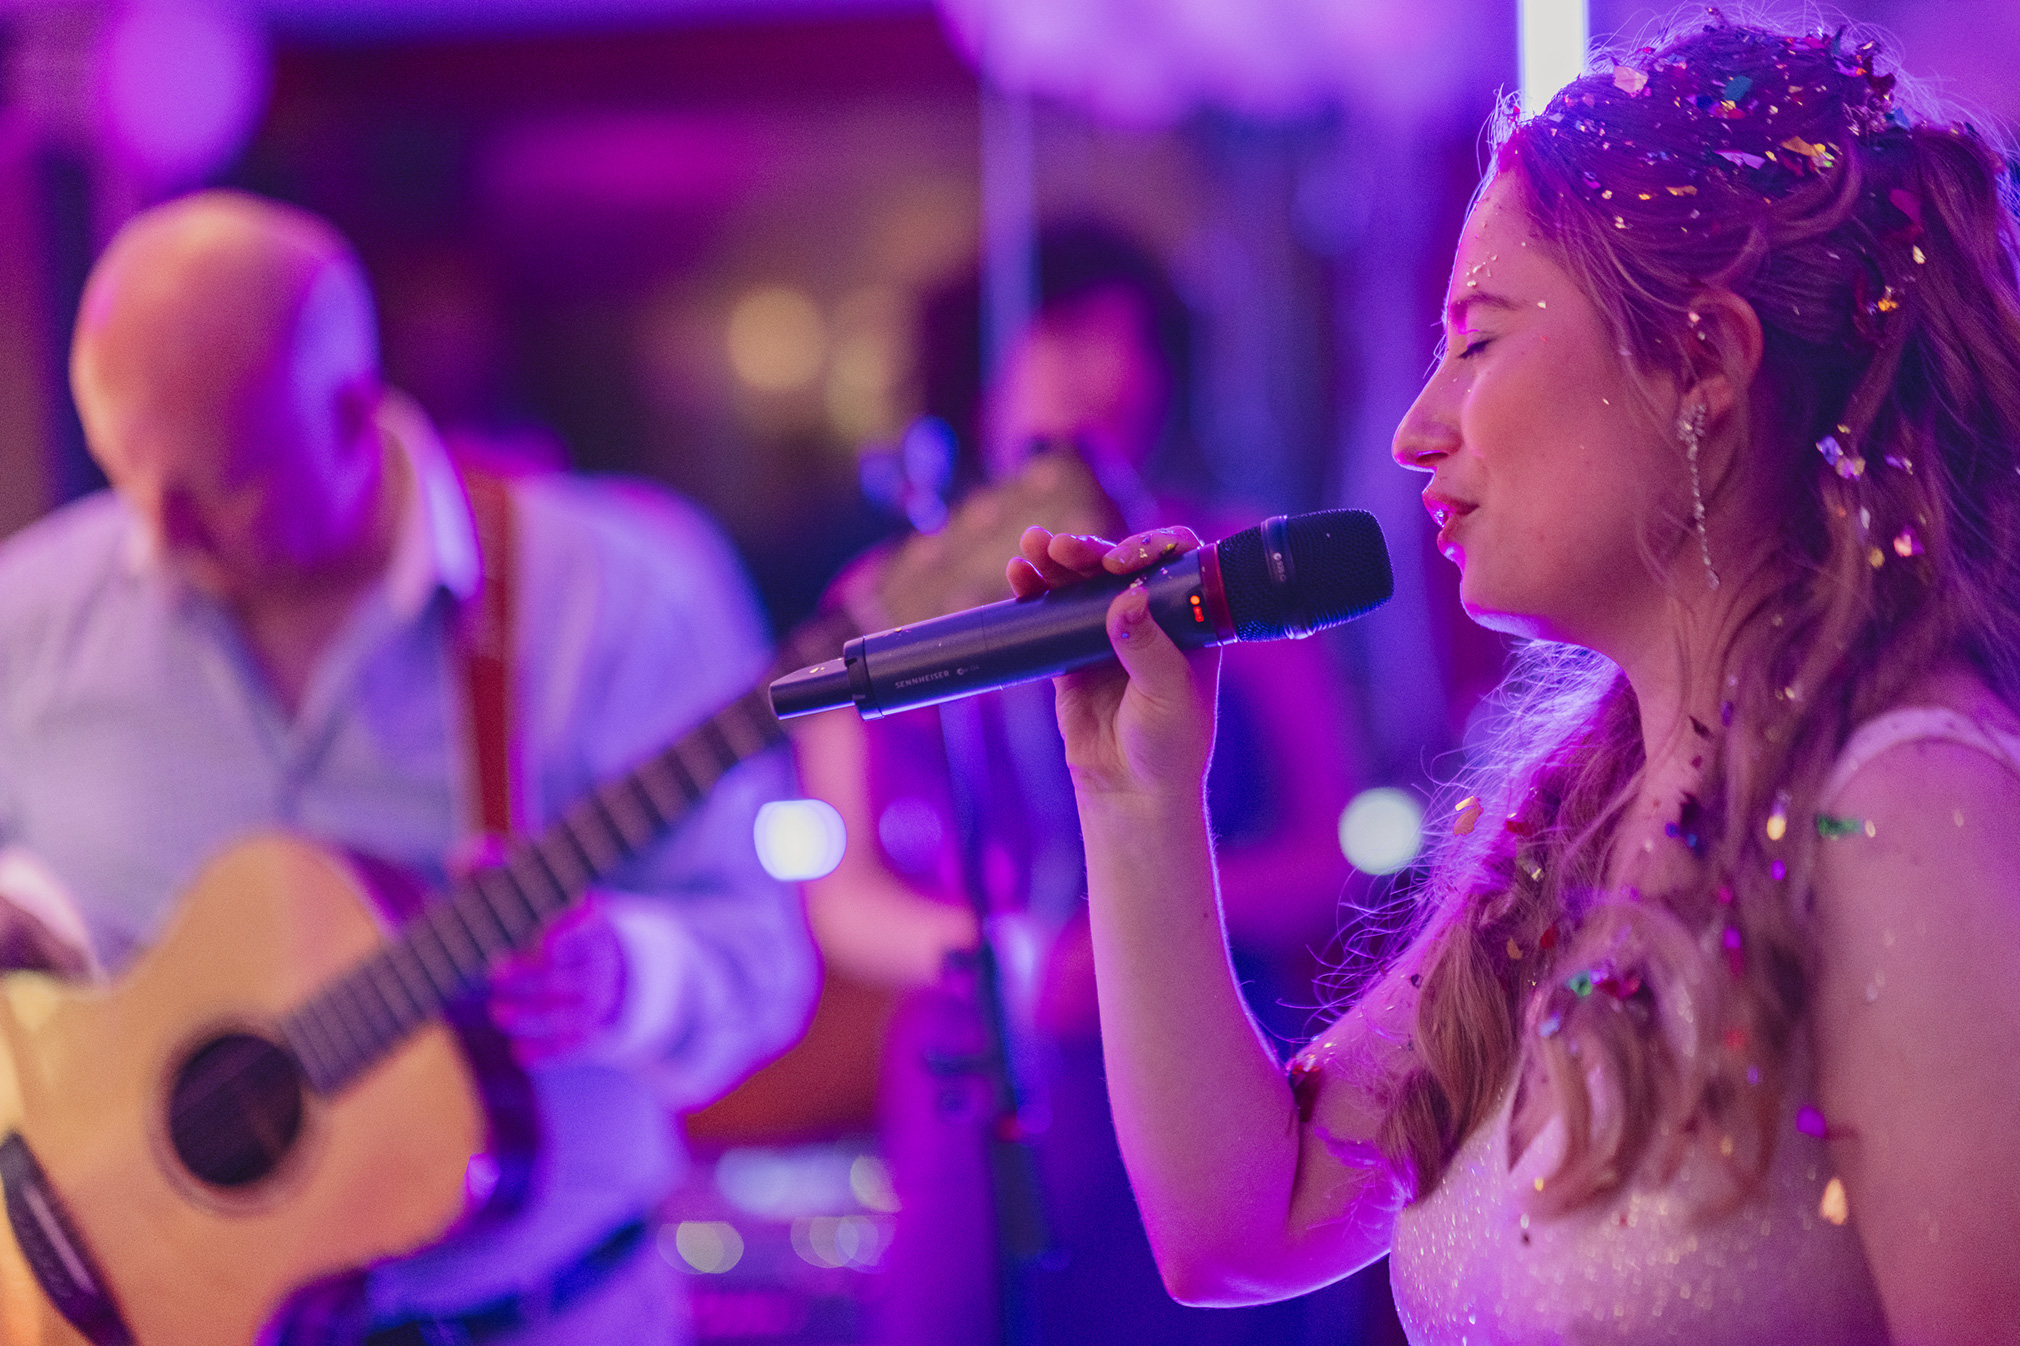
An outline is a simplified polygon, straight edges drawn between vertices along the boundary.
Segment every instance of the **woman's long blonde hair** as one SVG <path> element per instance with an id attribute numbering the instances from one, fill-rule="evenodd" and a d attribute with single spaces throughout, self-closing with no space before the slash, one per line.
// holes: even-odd
<path id="1" fill-rule="evenodd" d="M 1455 793 L 1478 795 L 1478 821 L 1433 857 L 1413 963 L 1419 985 L 1412 1049 L 1384 1086 L 1383 1151 L 1419 1197 L 1436 1186 L 1461 1141 L 1487 1117 L 1521 1060 L 1566 1123 L 1568 1149 L 1543 1205 L 1569 1209 L 1621 1186 L 1646 1164 L 1673 1165 L 1693 1139 L 1713 1140 L 1742 1194 L 1766 1172 L 1785 1110 L 1787 1062 L 1808 997 L 1811 952 L 1802 919 L 1827 773 L 1854 726 L 1898 701 L 1913 679 L 1948 662 L 1965 663 L 2008 703 L 2020 704 L 2020 312 L 2010 167 L 1973 127 L 1935 121 L 1882 71 L 1882 48 L 1838 34 L 1793 36 L 1719 20 L 1595 66 L 1531 119 L 1501 128 L 1495 170 L 1515 176 L 1534 222 L 1590 296 L 1637 372 L 1684 378 L 1723 366 L 1745 381 L 1733 351 L 1690 308 L 1707 289 L 1737 293 L 1760 318 L 1772 415 L 1729 436 L 1735 457 L 1705 482 L 1712 511 L 1735 490 L 1771 491 L 1783 510 L 1768 596 L 1740 613 L 1717 656 L 1725 695 L 1716 723 L 1692 722 L 1704 776 L 1670 832 L 1696 856 L 1689 882 L 1660 894 L 1608 891 L 1610 849 L 1643 772 L 1642 730 L 1633 690 L 1610 661 L 1563 646 L 1530 646 L 1503 687 L 1501 726 L 1485 761 Z"/>

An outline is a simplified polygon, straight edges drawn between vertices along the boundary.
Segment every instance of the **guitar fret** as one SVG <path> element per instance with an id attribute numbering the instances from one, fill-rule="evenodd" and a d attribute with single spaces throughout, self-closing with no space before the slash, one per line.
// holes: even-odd
<path id="1" fill-rule="evenodd" d="M 486 908 L 494 917 L 507 939 L 509 947 L 516 949 L 523 947 L 524 942 L 540 925 L 544 914 L 505 869 L 486 869 L 472 875 L 472 886 L 483 898 Z M 498 895 L 501 887 L 509 894 L 509 900 Z"/>
<path id="2" fill-rule="evenodd" d="M 623 793 L 635 800 L 640 814 L 648 829 L 645 842 L 653 840 L 675 820 L 663 813 L 644 779 L 648 764 L 634 771 L 622 779 L 619 786 Z"/>
<path id="3" fill-rule="evenodd" d="M 710 784 L 716 782 L 739 762 L 740 755 L 725 733 L 720 718 L 706 721 L 698 728 L 698 735 L 714 758 L 715 775 Z"/>
<path id="4" fill-rule="evenodd" d="M 330 1090 L 334 1091 L 353 1078 L 374 1055 L 375 1051 L 364 1039 L 357 1036 L 356 1026 L 348 1012 L 334 1016 L 334 1022 L 343 1029 L 344 1040 L 356 1044 L 339 1051 L 329 1067 Z"/>
<path id="5" fill-rule="evenodd" d="M 537 842 L 530 843 L 515 850 L 508 859 L 506 869 L 510 881 L 523 902 L 543 921 L 567 905 L 567 895 L 542 860 L 541 852 L 548 843 L 544 836 Z"/>
<path id="6" fill-rule="evenodd" d="M 322 1039 L 318 1031 L 322 1025 L 312 1013 L 298 1012 L 283 1019 L 281 1027 L 282 1036 L 302 1067 L 303 1073 L 317 1092 L 325 1092 L 332 1074 L 326 1057 Z"/>
<path id="7" fill-rule="evenodd" d="M 627 780 L 613 780 L 589 796 L 596 801 L 596 811 L 624 849 L 624 857 L 628 859 L 652 843 L 652 821 L 638 800 L 638 794 Z"/>
<path id="8" fill-rule="evenodd" d="M 605 870 L 605 876 L 618 865 L 629 861 L 650 838 L 649 834 L 635 834 L 635 829 L 625 825 L 627 820 L 620 817 L 611 797 L 614 792 L 606 789 L 590 792 L 581 805 L 609 836 L 617 860 Z"/>
<path id="9" fill-rule="evenodd" d="M 378 959 L 373 957 L 360 966 L 350 979 L 354 987 L 354 996 L 363 1008 L 372 1037 L 366 1044 L 369 1049 L 368 1060 L 399 1038 L 402 1025 L 397 1007 L 386 993 L 378 977 Z"/>
<path id="10" fill-rule="evenodd" d="M 705 795 L 714 778 L 697 771 L 690 755 L 691 738 L 684 738 L 672 746 L 662 759 L 674 777 L 675 783 L 680 789 L 686 806 L 690 808 Z"/>
<path id="11" fill-rule="evenodd" d="M 432 918 L 434 913 L 432 909 L 405 927 L 404 938 L 435 987 L 439 1002 L 446 1003 L 456 998 L 465 990 L 470 979 L 464 974 L 447 947 L 441 932 Z M 430 958 L 427 945 L 431 940 L 438 958 Z"/>
<path id="12" fill-rule="evenodd" d="M 388 945 L 385 954 L 387 962 L 420 1010 L 423 1018 L 433 1014 L 446 997 L 435 983 L 431 972 L 408 941 L 400 939 Z"/>
<path id="13" fill-rule="evenodd" d="M 696 794 L 688 788 L 691 783 L 669 749 L 633 774 L 664 826 L 671 826 L 686 814 Z M 677 770 L 682 773 L 677 780 L 672 774 Z M 667 793 L 670 786 L 670 798 L 663 797 Z"/>
<path id="14" fill-rule="evenodd" d="M 629 849 L 613 824 L 595 806 L 592 797 L 565 813 L 560 823 L 575 846 L 588 862 L 593 882 L 605 878 L 617 869 L 629 855 Z"/>
<path id="15" fill-rule="evenodd" d="M 624 814 L 638 825 L 638 835 L 629 840 L 635 853 L 651 845 L 667 822 L 638 778 L 638 772 L 634 772 L 608 787 L 606 794 L 625 801 L 621 808 L 614 802 L 609 806 L 613 814 Z"/>
<path id="16" fill-rule="evenodd" d="M 453 907 L 460 924 L 469 934 L 479 953 L 483 969 L 487 972 L 500 954 L 511 950 L 514 946 L 510 933 L 482 890 L 473 882 L 466 882 Z M 487 937 L 495 932 L 495 940 Z"/>
<path id="17" fill-rule="evenodd" d="M 529 848 L 528 853 L 551 883 L 553 891 L 558 899 L 557 908 L 563 906 L 586 889 L 594 878 L 586 855 L 581 854 L 579 845 L 563 826 L 542 837 L 542 844 Z M 567 848 L 555 845 L 557 840 L 568 843 Z M 566 853 L 570 848 L 578 854 L 572 858 Z"/>
<path id="18" fill-rule="evenodd" d="M 325 999 L 310 1007 L 312 1011 L 307 1017 L 312 1024 L 315 1038 L 324 1045 L 319 1054 L 321 1061 L 321 1077 L 326 1093 L 345 1077 L 345 1063 L 349 1051 L 328 1007 Z"/>
<path id="19" fill-rule="evenodd" d="M 688 793 L 690 800 L 699 801 L 714 784 L 721 773 L 713 751 L 709 752 L 707 760 L 699 764 L 690 754 L 690 745 L 695 744 L 698 735 L 683 739 L 673 750 L 672 761 L 692 785 Z"/>
<path id="20" fill-rule="evenodd" d="M 343 1007 L 341 992 L 344 983 L 339 981 L 311 1003 L 318 1025 L 333 1047 L 327 1066 L 332 1085 L 349 1076 L 353 1061 L 361 1058 L 364 1048 L 351 1016 Z"/>
<path id="21" fill-rule="evenodd" d="M 736 760 L 748 759 L 771 747 L 775 737 L 766 722 L 776 723 L 767 707 L 761 710 L 752 696 L 748 696 L 733 704 L 734 716 L 727 711 L 716 717 L 715 722 L 730 752 Z"/>
<path id="22" fill-rule="evenodd" d="M 382 1001 L 366 993 L 369 965 L 358 969 L 338 984 L 340 1000 L 347 1008 L 343 1021 L 352 1032 L 357 1045 L 356 1062 L 345 1061 L 346 1074 L 376 1056 L 392 1038 L 390 1032 L 390 1015 Z"/>
<path id="23" fill-rule="evenodd" d="M 376 995 L 392 1016 L 392 1027 L 386 1042 L 396 1041 L 426 1014 L 427 1010 L 416 1001 L 382 952 L 369 960 L 363 968 Z"/>
<path id="24" fill-rule="evenodd" d="M 479 980 L 484 976 L 487 964 L 486 955 L 467 924 L 460 905 L 466 898 L 467 883 L 458 887 L 449 899 L 430 907 L 422 918 L 426 922 L 466 986 Z M 452 947 L 451 934 L 458 936 L 454 943 L 460 947 Z"/>

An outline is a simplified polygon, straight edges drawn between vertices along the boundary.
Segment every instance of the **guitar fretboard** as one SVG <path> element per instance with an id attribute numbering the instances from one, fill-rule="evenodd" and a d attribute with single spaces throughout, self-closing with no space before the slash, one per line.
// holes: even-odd
<path id="1" fill-rule="evenodd" d="M 328 1096 L 342 1089 L 446 1005 L 477 991 L 501 956 L 531 946 L 545 925 L 672 828 L 737 764 L 784 741 L 762 685 L 727 706 L 669 747 L 580 799 L 541 834 L 514 843 L 503 863 L 477 871 L 428 906 L 381 949 L 318 992 L 281 1020 L 281 1031 L 315 1091 Z"/>

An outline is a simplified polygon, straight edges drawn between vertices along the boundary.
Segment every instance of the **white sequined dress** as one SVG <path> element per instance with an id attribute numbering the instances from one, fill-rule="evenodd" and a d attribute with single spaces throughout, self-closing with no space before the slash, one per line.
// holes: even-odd
<path id="1" fill-rule="evenodd" d="M 1390 1270 L 1398 1311 L 1413 1346 L 1540 1346 L 1561 1343 L 1710 1346 L 1745 1343 L 1803 1343 L 1807 1346 L 1885 1345 L 1889 1336 L 1855 1223 L 1832 1224 L 1819 1211 L 1833 1169 L 1822 1141 L 1795 1130 L 1790 1106 L 1767 1180 L 1743 1207 L 1718 1219 L 1703 1215 L 1704 1197 L 1718 1179 L 1707 1158 L 1694 1158 L 1669 1183 L 1633 1185 L 1624 1195 L 1559 1217 L 1529 1214 L 1526 1199 L 1564 1154 L 1562 1120 L 1552 1118 L 1511 1166 L 1508 1134 L 1513 1088 L 1463 1144 L 1437 1188 L 1397 1214 Z M 1823 794 L 1826 803 L 1856 770 L 1888 747 L 1938 738 L 1983 750 L 2020 771 L 2020 743 L 1952 710 L 1909 707 L 1878 717 L 1853 734 Z M 1795 1061 L 1791 1098 L 1807 1097 L 1809 1078 L 1803 1062 Z"/>

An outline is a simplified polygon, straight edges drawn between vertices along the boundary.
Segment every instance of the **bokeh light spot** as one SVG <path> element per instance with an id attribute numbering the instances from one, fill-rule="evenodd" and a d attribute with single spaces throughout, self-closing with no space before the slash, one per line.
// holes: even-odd
<path id="1" fill-rule="evenodd" d="M 742 1258 L 745 1248 L 744 1240 L 734 1225 L 720 1221 L 684 1221 L 670 1228 L 662 1227 L 658 1240 L 661 1255 L 672 1265 L 683 1265 L 703 1274 L 722 1274 L 734 1268 Z"/>
<path id="2" fill-rule="evenodd" d="M 158 181 L 179 185 L 199 179 L 227 162 L 250 137 L 265 104 L 269 79 L 266 41 L 257 26 L 231 6 L 151 3 L 125 7 L 102 36 L 100 97 L 110 130 L 122 146 Z"/>
<path id="3" fill-rule="evenodd" d="M 754 841 L 760 862 L 769 875 L 783 881 L 806 881 L 826 876 L 841 862 L 846 846 L 846 826 L 834 808 L 823 801 L 808 799 L 769 802 L 760 808 L 754 827 Z"/>
<path id="4" fill-rule="evenodd" d="M 888 1244 L 889 1225 L 867 1215 L 801 1217 L 793 1222 L 790 1238 L 795 1252 L 810 1265 L 826 1269 L 849 1267 L 864 1270 L 875 1268 Z"/>
<path id="5" fill-rule="evenodd" d="M 1357 794 L 1340 816 L 1339 836 L 1342 852 L 1356 868 L 1374 875 L 1391 874 L 1408 866 L 1422 850 L 1423 809 L 1409 792 L 1391 787 L 1375 787 Z"/>
<path id="6" fill-rule="evenodd" d="M 727 349 L 732 370 L 743 383 L 760 392 L 779 394 L 795 392 L 810 386 L 820 373 L 827 356 L 827 338 L 821 313 L 811 297 L 799 289 L 783 286 L 765 286 L 748 292 L 735 302 L 728 318 Z"/>
<path id="7" fill-rule="evenodd" d="M 887 1214 L 895 1213 L 900 1207 L 887 1166 L 877 1155 L 864 1154 L 851 1161 L 849 1173 L 849 1184 L 852 1193 L 865 1209 Z"/>

